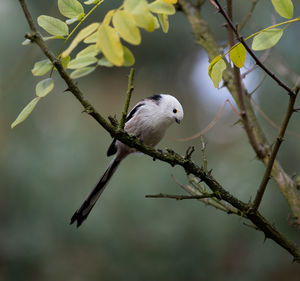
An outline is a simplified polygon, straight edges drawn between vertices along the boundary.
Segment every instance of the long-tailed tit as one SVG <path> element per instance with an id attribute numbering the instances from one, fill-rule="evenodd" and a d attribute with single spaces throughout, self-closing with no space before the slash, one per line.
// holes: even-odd
<path id="1" fill-rule="evenodd" d="M 145 144 L 153 147 L 158 144 L 163 137 L 167 128 L 174 122 L 180 123 L 183 118 L 183 108 L 176 98 L 170 95 L 163 94 L 159 94 L 144 99 L 137 103 L 135 107 L 131 110 L 126 119 L 125 127 L 125 131 L 136 136 Z M 117 140 L 114 139 L 107 152 L 107 156 L 115 155 L 96 186 L 91 192 L 80 207 L 74 214 L 71 219 L 71 224 L 77 221 L 77 226 L 78 228 L 88 216 L 91 210 L 102 193 L 108 182 L 116 170 L 122 160 L 131 153 L 136 152 L 136 149 L 131 148 Z"/>

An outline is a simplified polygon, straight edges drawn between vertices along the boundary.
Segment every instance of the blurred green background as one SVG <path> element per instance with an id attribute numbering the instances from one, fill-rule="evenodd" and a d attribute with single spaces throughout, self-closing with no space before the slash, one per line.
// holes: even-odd
<path id="1" fill-rule="evenodd" d="M 22 109 L 34 96 L 34 86 L 41 79 L 30 75 L 33 63 L 44 57 L 36 46 L 21 46 L 24 35 L 29 29 L 17 1 L 1 0 L 0 11 L 1 54 L 0 77 L 0 258 L 0 280 L 147 280 L 291 280 L 299 280 L 300 268 L 287 252 L 271 241 L 264 241 L 263 234 L 244 225 L 243 219 L 225 214 L 197 201 L 179 201 L 163 199 L 146 199 L 144 195 L 157 193 L 184 194 L 183 190 L 172 180 L 171 173 L 182 183 L 188 182 L 183 170 L 138 154 L 128 157 L 121 166 L 87 220 L 79 229 L 69 225 L 70 217 L 96 183 L 109 161 L 105 154 L 112 138 L 93 120 L 82 112 L 82 108 L 71 94 L 62 92 L 67 87 L 55 72 L 55 90 L 41 101 L 28 119 L 12 130 L 10 125 Z M 171 27 L 167 36 L 161 30 L 150 33 L 143 32 L 142 45 L 131 48 L 136 57 L 135 89 L 131 106 L 142 98 L 157 93 L 171 93 L 182 102 L 185 112 L 185 119 L 181 126 L 173 125 L 159 147 L 169 147 L 184 155 L 188 146 L 194 145 L 196 149 L 193 159 L 201 165 L 200 143 L 199 139 L 184 143 L 175 142 L 176 138 L 190 136 L 207 126 L 229 95 L 226 90 L 215 90 L 207 74 L 208 60 L 205 53 L 194 42 L 191 29 L 184 16 L 180 12 L 170 18 Z M 253 197 L 264 171 L 263 165 L 257 161 L 242 128 L 234 124 L 238 119 L 228 106 L 214 127 L 206 134 L 208 166 L 213 169 L 213 174 L 227 190 L 246 202 Z M 128 68 L 100 68 L 91 75 L 78 81 L 80 87 L 90 101 L 104 116 L 120 114 L 127 86 Z M 289 207 L 272 180 L 267 189 L 261 208 L 266 217 L 291 239 L 300 244 L 299 231 L 288 224 Z M 299 23 L 295 23 L 287 29 L 284 36 L 272 52 L 267 64 L 272 64 L 281 59 L 295 72 L 300 72 Z M 280 123 L 287 103 L 286 93 L 267 78 L 253 97 L 274 122 Z M 300 138 L 288 135 L 278 157 L 289 174 L 299 173 Z M 269 0 L 261 0 L 244 34 L 248 35 L 272 23 L 273 11 Z M 223 19 L 206 2 L 202 13 L 211 24 L 218 40 L 226 44 L 226 30 L 222 27 Z M 41 14 L 59 16 L 55 1 L 32 1 L 27 1 L 34 18 Z M 119 5 L 120 1 L 105 1 L 89 21 L 101 20 L 108 9 Z M 251 1 L 234 1 L 236 20 L 240 21 L 249 8 Z M 245 80 L 250 91 L 255 88 L 262 74 L 258 69 Z M 259 117 L 271 143 L 277 133 L 265 120 Z M 294 115 L 289 127 L 291 131 L 300 133 L 299 115 Z M 295 1 L 295 16 L 300 14 L 299 2 Z M 51 48 L 57 51 L 60 44 L 49 42 Z M 290 74 L 283 79 L 291 85 Z"/>

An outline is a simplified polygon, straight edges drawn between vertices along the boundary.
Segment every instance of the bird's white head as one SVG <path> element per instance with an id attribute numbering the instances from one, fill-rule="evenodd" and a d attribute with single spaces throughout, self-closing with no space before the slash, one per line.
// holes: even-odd
<path id="1" fill-rule="evenodd" d="M 178 124 L 182 121 L 184 114 L 182 106 L 176 98 L 170 95 L 166 94 L 159 94 L 161 95 L 156 95 L 152 97 L 149 98 L 152 98 L 157 99 L 157 104 L 159 105 L 161 117 L 166 118 L 164 119 L 170 123 L 170 124 L 174 122 L 174 121 L 178 123 Z"/>

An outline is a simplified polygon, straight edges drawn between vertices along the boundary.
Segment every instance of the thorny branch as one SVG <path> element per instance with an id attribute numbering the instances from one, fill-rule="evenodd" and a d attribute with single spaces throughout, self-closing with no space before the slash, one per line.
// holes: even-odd
<path id="1" fill-rule="evenodd" d="M 262 68 L 273 80 L 277 82 L 279 86 L 283 88 L 290 94 L 295 94 L 291 88 L 289 87 L 282 81 L 264 65 L 254 53 L 251 49 L 246 43 L 243 38 L 239 33 L 237 29 L 234 25 L 232 21 L 227 14 L 221 5 L 220 5 L 218 0 L 214 0 L 214 1 L 211 0 L 211 2 L 215 2 L 215 3 L 214 7 L 221 13 L 235 34 L 237 39 L 243 44 L 247 51 L 254 60 L 258 66 Z"/>
<path id="2" fill-rule="evenodd" d="M 255 199 L 253 203 L 253 210 L 257 210 L 261 201 L 267 185 L 271 176 L 271 173 L 275 159 L 279 150 L 280 146 L 283 141 L 286 130 L 291 117 L 294 111 L 294 107 L 298 91 L 299 91 L 299 86 L 296 86 L 294 90 L 295 94 L 290 94 L 289 97 L 289 101 L 285 116 L 283 121 L 279 132 L 275 143 L 270 156 L 264 175 L 257 192 Z"/>
<path id="3" fill-rule="evenodd" d="M 215 196 L 214 194 L 200 195 L 175 195 L 159 193 L 160 194 L 149 195 L 145 195 L 146 198 L 166 198 L 179 200 L 192 199 L 198 199 L 211 198 Z"/>
<path id="4" fill-rule="evenodd" d="M 201 15 L 201 11 L 189 0 L 179 0 L 179 9 L 185 14 L 187 19 L 191 26 L 195 39 L 196 43 L 203 47 L 207 54 L 210 61 L 220 54 L 221 47 L 215 39 L 213 34 L 208 24 Z M 285 198 L 292 211 L 294 220 L 300 225 L 300 194 L 297 188 L 297 184 L 293 178 L 285 171 L 278 160 L 275 160 L 273 169 L 272 170 L 272 176 L 277 184 L 278 187 Z M 252 99 L 245 87 L 244 90 L 244 96 L 247 114 L 249 118 L 250 126 L 253 130 L 255 145 L 252 145 L 254 151 L 259 159 L 267 165 L 271 151 L 271 147 L 258 121 L 251 101 Z M 238 101 L 238 96 L 236 87 L 234 80 L 233 68 L 227 63 L 227 67 L 223 73 L 223 77 L 224 85 L 228 90 L 236 102 L 240 110 L 240 105 Z M 247 131 L 248 139 L 249 137 L 248 133 Z"/>
<path id="5" fill-rule="evenodd" d="M 215 1 L 217 8 L 226 20 L 231 30 L 231 33 L 229 30 L 230 45 L 233 45 L 232 32 L 234 32 L 237 38 L 245 47 L 249 53 L 254 59 L 259 66 L 270 76 L 282 87 L 288 92 L 289 96 L 289 102 L 287 110 L 280 130 L 274 146 L 271 152 L 266 168 L 263 178 L 259 187 L 252 207 L 255 212 L 257 210 L 261 201 L 268 182 L 271 176 L 271 173 L 273 166 L 275 160 L 281 144 L 283 140 L 287 127 L 291 117 L 294 111 L 294 106 L 299 88 L 297 84 L 294 89 L 291 89 L 287 86 L 276 76 L 270 72 L 263 63 L 259 60 L 248 46 L 240 35 L 237 29 L 234 25 L 232 21 L 232 0 L 227 0 L 228 10 L 228 15 L 225 11 L 221 5 L 220 5 L 218 0 Z M 237 87 L 239 95 L 239 99 L 243 101 L 243 96 L 240 85 L 238 83 Z M 237 74 L 236 67 L 234 67 L 235 80 L 240 82 L 240 78 L 239 71 Z M 242 102 L 241 108 L 244 107 Z"/>
<path id="6" fill-rule="evenodd" d="M 288 108 L 282 126 L 280 130 L 274 146 L 271 153 L 268 163 L 266 167 L 265 172 L 259 187 L 254 201 L 252 206 L 253 210 L 257 210 L 259 206 L 261 201 L 267 185 L 271 177 L 271 173 L 273 166 L 275 160 L 281 144 L 289 121 L 293 112 L 294 106 L 296 99 L 296 94 L 290 94 L 290 98 Z M 241 116 L 245 125 L 245 130 L 248 132 L 250 129 L 252 132 L 252 128 L 246 127 L 250 125 L 249 124 L 246 109 L 245 107 L 243 90 L 241 84 L 241 78 L 239 69 L 234 64 L 234 77 L 238 93 L 238 97 L 240 105 L 242 111 Z M 216 2 L 221 13 L 227 21 L 229 44 L 230 49 L 234 44 L 233 32 L 235 32 L 238 38 L 240 36 L 234 28 L 232 22 L 232 0 L 227 0 L 227 16 L 225 11 L 220 4 L 216 0 Z M 295 89 L 291 90 L 296 93 Z"/>
<path id="7" fill-rule="evenodd" d="M 287 239 L 258 212 L 250 210 L 248 204 L 241 201 L 233 196 L 225 189 L 221 185 L 210 173 L 205 172 L 202 168 L 198 166 L 190 159 L 185 158 L 174 152 L 162 152 L 148 146 L 143 145 L 136 137 L 129 135 L 121 129 L 117 129 L 111 125 L 103 118 L 83 96 L 81 91 L 65 71 L 61 63 L 47 46 L 36 29 L 34 23 L 25 3 L 25 0 L 19 0 L 25 16 L 31 29 L 31 33 L 26 34 L 26 38 L 37 44 L 43 52 L 50 60 L 57 70 L 59 74 L 66 83 L 70 92 L 74 95 L 81 104 L 86 112 L 91 116 L 113 137 L 127 145 L 133 147 L 150 156 L 170 164 L 173 166 L 178 165 L 185 169 L 187 174 L 193 174 L 206 184 L 214 194 L 218 194 L 218 197 L 237 209 L 247 218 L 260 230 L 264 233 L 266 237 L 271 239 L 285 249 L 293 256 L 295 261 L 300 262 L 300 250 L 291 242 Z"/>

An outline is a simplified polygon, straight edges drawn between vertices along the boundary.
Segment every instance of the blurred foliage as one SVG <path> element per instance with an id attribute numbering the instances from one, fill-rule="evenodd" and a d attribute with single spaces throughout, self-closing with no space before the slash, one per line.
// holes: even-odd
<path id="1" fill-rule="evenodd" d="M 180 182 L 185 183 L 186 179 L 183 171 L 141 155 L 133 155 L 126 159 L 84 225 L 79 229 L 69 226 L 69 218 L 96 182 L 109 161 L 106 157 L 106 150 L 111 140 L 108 134 L 86 115 L 81 113 L 81 107 L 71 95 L 62 91 L 66 88 L 55 72 L 56 89 L 42 100 L 28 120 L 11 131 L 10 125 L 22 108 L 32 98 L 37 78 L 31 76 L 34 61 L 44 57 L 36 46 L 21 46 L 24 34 L 29 30 L 17 1 L 2 0 L 0 7 L 1 56 L 0 77 L 0 176 L 1 180 L 0 197 L 0 280 L 189 280 L 283 280 L 299 280 L 300 267 L 291 263 L 290 255 L 273 242 L 264 239 L 262 234 L 244 225 L 242 219 L 224 214 L 197 201 L 179 201 L 163 199 L 145 199 L 144 195 L 162 192 L 184 194 L 169 176 L 173 173 Z M 196 162 L 201 163 L 200 140 L 179 144 L 173 139 L 188 136 L 201 130 L 214 118 L 215 114 L 228 95 L 214 88 L 207 74 L 207 58 L 194 43 L 190 28 L 183 14 L 179 13 L 170 19 L 170 28 L 168 36 L 161 31 L 143 34 L 141 46 L 132 48 L 136 58 L 136 77 L 132 105 L 140 99 L 155 93 L 172 93 L 181 101 L 185 110 L 185 119 L 180 127 L 174 125 L 158 147 L 170 147 L 183 154 L 189 145 L 194 145 L 197 151 L 193 157 Z M 263 165 L 257 161 L 242 128 L 234 124 L 238 119 L 229 108 L 206 135 L 208 165 L 217 179 L 232 193 L 246 201 L 254 195 L 264 170 Z M 106 116 L 116 114 L 120 117 L 127 86 L 128 68 L 104 68 L 79 81 L 80 87 L 94 106 Z M 288 224 L 289 209 L 273 181 L 268 187 L 262 205 L 262 210 L 270 220 L 292 239 L 300 244 L 299 231 Z M 285 93 L 267 78 L 260 89 L 253 96 L 263 110 L 277 123 L 281 121 L 287 100 Z M 299 45 L 298 29 L 295 24 L 286 30 L 288 40 L 282 40 L 275 48 L 268 63 L 280 57 L 295 71 L 299 71 L 299 51 L 294 47 Z M 291 174 L 299 172 L 299 138 L 288 135 L 279 156 L 283 165 Z M 243 32 L 247 35 L 263 27 L 271 24 L 272 18 L 269 12 L 271 8 L 269 1 L 260 0 L 253 16 Z M 218 40 L 226 40 L 222 19 L 207 2 L 202 13 L 211 24 Z M 58 13 L 55 1 L 27 1 L 34 17 L 46 12 L 54 16 Z M 276 132 L 265 120 L 260 117 L 270 141 L 274 139 Z M 237 21 L 242 19 L 250 5 L 248 0 L 246 5 L 237 5 Z M 246 83 L 253 90 L 261 73 L 258 69 Z M 103 7 L 92 16 L 98 18 L 114 5 L 105 0 Z M 295 115 L 289 127 L 291 131 L 299 133 L 299 116 Z M 299 5 L 295 6 L 295 15 L 300 14 Z M 51 48 L 58 50 L 59 46 L 49 42 Z"/>

